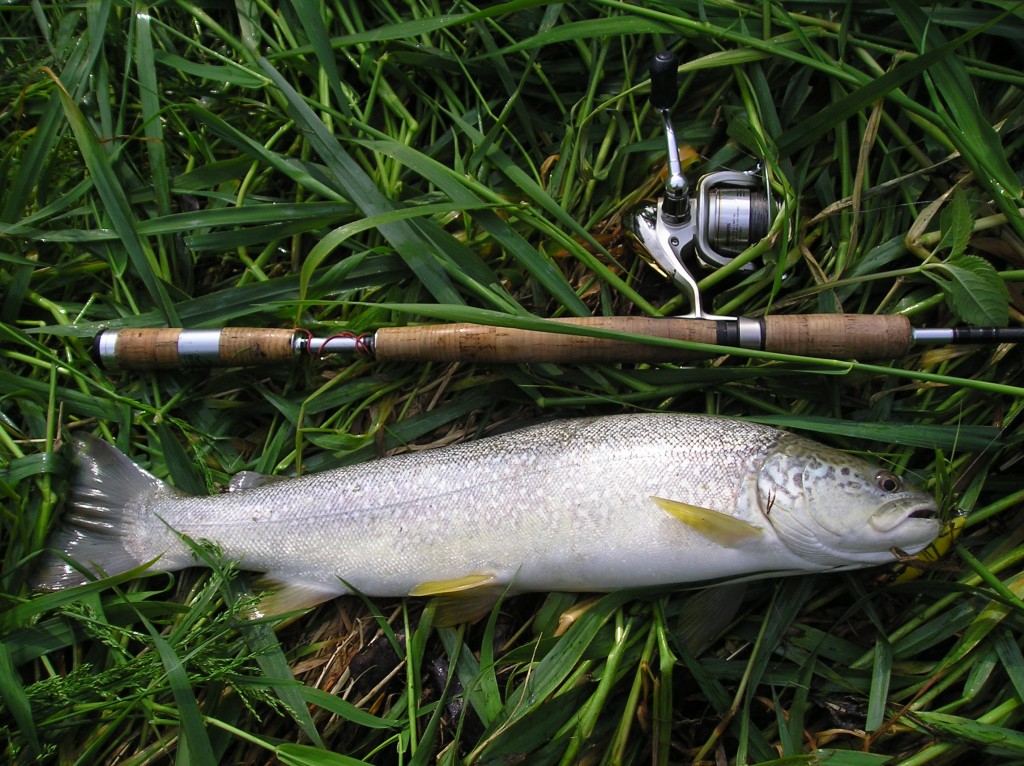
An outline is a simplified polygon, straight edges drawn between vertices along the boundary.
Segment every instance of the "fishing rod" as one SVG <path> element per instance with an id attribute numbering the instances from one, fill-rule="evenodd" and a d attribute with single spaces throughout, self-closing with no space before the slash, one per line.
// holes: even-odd
<path id="1" fill-rule="evenodd" d="M 386 328 L 368 334 L 345 333 L 318 338 L 303 330 L 264 328 L 228 328 L 205 330 L 170 328 L 133 328 L 102 331 L 94 341 L 94 356 L 107 369 L 138 370 L 267 365 L 288 363 L 305 356 L 322 357 L 335 354 L 350 354 L 385 361 L 437 361 L 499 363 L 561 363 L 566 364 L 663 362 L 684 360 L 697 354 L 671 346 L 579 333 L 579 329 L 613 333 L 834 359 L 891 359 L 907 355 L 915 344 L 1024 342 L 1023 328 L 913 328 L 903 315 L 816 314 L 724 319 L 605 317 L 544 320 L 550 331 L 464 323 Z"/>
<path id="2" fill-rule="evenodd" d="M 461 361 L 491 363 L 623 363 L 680 361 L 698 354 L 644 339 L 660 339 L 824 358 L 873 360 L 899 358 L 920 344 L 1024 342 L 1024 328 L 914 328 L 903 315 L 816 314 L 767 316 L 762 318 L 720 316 L 704 311 L 697 282 L 688 263 L 706 271 L 721 268 L 767 235 L 777 207 L 764 172 L 717 171 L 701 176 L 694 192 L 682 171 L 670 111 L 677 96 L 678 59 L 673 52 L 663 51 L 652 60 L 650 101 L 664 122 L 670 176 L 658 201 L 641 205 L 628 215 L 625 227 L 638 254 L 669 279 L 689 298 L 690 312 L 676 317 L 589 317 L 532 321 L 541 329 L 463 323 L 387 328 L 365 334 L 341 333 L 320 338 L 305 330 L 261 328 L 184 329 L 176 328 L 106 329 L 95 338 L 94 355 L 104 367 L 129 370 L 172 369 L 191 366 L 245 366 L 289 363 L 300 357 L 351 354 L 387 361 Z M 752 261 L 735 269 L 741 274 L 754 272 Z"/>

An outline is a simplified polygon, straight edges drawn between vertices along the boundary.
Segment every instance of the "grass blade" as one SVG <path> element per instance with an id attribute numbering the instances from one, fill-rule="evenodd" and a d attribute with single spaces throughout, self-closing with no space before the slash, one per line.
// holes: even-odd
<path id="1" fill-rule="evenodd" d="M 78 144 L 82 157 L 92 176 L 96 189 L 114 228 L 123 243 L 129 261 L 146 286 L 152 299 L 156 304 L 169 326 L 180 325 L 177 314 L 160 277 L 154 253 L 144 238 L 139 235 L 127 196 L 111 165 L 109 156 L 104 150 L 76 104 L 55 75 L 49 73 L 57 86 L 64 113 Z M 112 250 L 112 269 L 117 273 L 123 270 L 125 264 L 120 261 L 116 250 Z"/>
<path id="2" fill-rule="evenodd" d="M 260 66 L 281 91 L 296 122 L 309 132 L 311 144 L 325 162 L 339 190 L 369 217 L 393 211 L 394 205 L 384 197 L 372 181 L 341 147 L 290 84 L 286 82 L 268 61 L 261 59 Z M 433 244 L 418 232 L 416 228 L 405 220 L 380 225 L 379 230 L 392 244 L 435 299 L 442 303 L 463 303 L 443 268 L 431 254 Z"/>

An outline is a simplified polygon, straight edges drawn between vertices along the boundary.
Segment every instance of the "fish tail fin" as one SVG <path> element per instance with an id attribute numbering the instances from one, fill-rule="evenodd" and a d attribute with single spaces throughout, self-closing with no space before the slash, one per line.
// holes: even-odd
<path id="1" fill-rule="evenodd" d="M 38 590 L 58 590 L 83 584 L 90 579 L 65 559 L 69 557 L 88 570 L 108 576 L 122 573 L 145 563 L 157 555 L 147 556 L 129 545 L 129 537 L 140 539 L 140 535 L 132 533 L 132 527 L 139 523 L 140 501 L 155 494 L 177 492 L 140 467 L 114 447 L 99 439 L 90 436 L 74 441 L 74 470 L 61 526 L 49 539 L 43 563 L 33 579 L 33 586 Z"/>

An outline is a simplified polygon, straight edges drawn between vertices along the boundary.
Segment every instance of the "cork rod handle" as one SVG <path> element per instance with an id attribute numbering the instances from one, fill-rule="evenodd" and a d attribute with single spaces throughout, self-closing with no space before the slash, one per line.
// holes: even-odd
<path id="1" fill-rule="evenodd" d="M 579 335 L 464 323 L 378 329 L 375 338 L 376 357 L 380 360 L 423 361 L 427 360 L 502 363 L 549 363 L 651 362 L 677 360 L 686 355 L 678 349 Z M 638 317 L 595 317 L 551 320 L 557 324 L 639 334 L 647 336 L 682 339 L 703 343 L 716 343 L 716 323 L 702 320 Z"/>
<path id="2" fill-rule="evenodd" d="M 217 330 L 183 330 L 179 328 L 130 328 L 100 333 L 95 342 L 95 354 L 105 366 L 128 370 L 158 370 L 202 366 L 251 366 L 290 362 L 294 356 L 292 341 L 295 334 L 294 330 L 255 328 L 225 328 Z"/>
<path id="3" fill-rule="evenodd" d="M 553 320 L 561 324 L 700 343 L 751 348 L 783 353 L 839 359 L 886 359 L 905 355 L 913 344 L 910 322 L 901 315 L 797 315 L 768 317 L 763 320 L 713 320 L 680 318 L 602 317 Z M 376 358 L 383 360 L 410 361 L 436 361 L 591 363 L 680 361 L 700 354 L 643 343 L 559 333 L 471 324 L 450 324 L 378 329 L 375 338 Z"/>
<path id="4" fill-rule="evenodd" d="M 765 334 L 765 350 L 797 355 L 836 359 L 878 360 L 899 358 L 908 354 L 913 344 L 913 333 L 909 320 L 902 315 L 815 314 L 769 316 L 764 318 Z"/>

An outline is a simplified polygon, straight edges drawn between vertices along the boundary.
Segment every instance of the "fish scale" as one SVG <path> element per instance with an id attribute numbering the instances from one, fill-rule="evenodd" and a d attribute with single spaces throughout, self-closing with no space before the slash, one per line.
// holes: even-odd
<path id="1" fill-rule="evenodd" d="M 750 575 L 845 569 L 891 561 L 893 546 L 912 553 L 925 547 L 940 531 L 932 499 L 912 486 L 889 492 L 879 485 L 883 470 L 847 454 L 770 427 L 710 416 L 660 413 L 623 415 L 550 422 L 454 446 L 404 454 L 290 480 L 264 480 L 253 487 L 208 497 L 188 497 L 163 484 L 98 439 L 81 443 L 65 525 L 51 545 L 92 569 L 114 574 L 159 557 L 155 568 L 173 570 L 197 563 L 181 536 L 210 541 L 242 568 L 264 573 L 276 592 L 263 601 L 267 613 L 308 605 L 354 590 L 370 595 L 442 594 L 454 599 L 493 599 L 495 590 L 602 591 Z M 39 587 L 52 589 L 80 584 L 85 578 L 60 558 L 52 557 L 38 578 Z"/>

